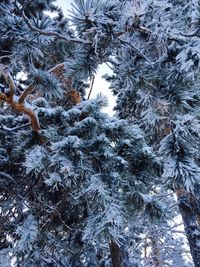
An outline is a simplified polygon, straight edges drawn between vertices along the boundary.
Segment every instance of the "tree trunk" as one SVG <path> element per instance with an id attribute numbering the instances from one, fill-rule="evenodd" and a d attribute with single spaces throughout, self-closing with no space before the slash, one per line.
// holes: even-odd
<path id="1" fill-rule="evenodd" d="M 199 184 L 195 184 L 194 187 L 194 194 L 195 196 L 193 198 L 193 204 L 191 204 L 195 207 L 192 209 L 195 209 L 195 213 L 197 216 L 197 221 L 200 228 L 200 186 Z"/>
<path id="2" fill-rule="evenodd" d="M 116 241 L 112 240 L 111 239 L 110 245 L 109 243 L 110 248 L 112 263 L 112 267 L 129 267 L 128 253 L 127 252 L 125 249 L 124 245 L 121 242 L 120 246 Z"/>
<path id="3" fill-rule="evenodd" d="M 160 252 L 159 241 L 153 232 L 152 233 L 150 237 L 152 250 L 152 258 L 154 262 L 154 266 L 157 267 L 161 267 L 163 266 L 162 261 L 160 256 Z"/>
<path id="4" fill-rule="evenodd" d="M 198 223 L 199 216 L 197 215 L 193 206 L 194 202 L 194 196 L 190 197 L 192 196 L 182 188 L 177 188 L 176 193 L 178 201 L 179 208 L 184 224 L 184 226 L 189 245 L 191 253 L 195 267 L 200 267 L 200 227 Z"/>

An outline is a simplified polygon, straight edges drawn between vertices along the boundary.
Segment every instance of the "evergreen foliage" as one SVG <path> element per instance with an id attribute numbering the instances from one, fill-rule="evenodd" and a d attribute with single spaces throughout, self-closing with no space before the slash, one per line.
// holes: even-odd
<path id="1" fill-rule="evenodd" d="M 191 253 L 195 267 L 200 263 L 199 194 L 199 30 L 199 1 L 181 1 L 143 0 L 133 1 L 114 0 L 110 1 L 74 0 L 69 18 L 65 18 L 61 10 L 53 0 L 21 1 L 0 1 L 0 152 L 0 266 L 28 266 L 115 267 L 164 266 L 181 267 L 194 264 L 186 258 Z M 110 83 L 110 87 L 117 100 L 115 108 L 116 117 L 110 117 L 101 110 L 107 103 L 105 96 L 99 95 L 94 99 L 87 99 L 86 92 L 88 81 L 98 72 L 98 66 L 103 63 L 109 64 L 113 70 L 113 76 L 104 76 Z M 176 217 L 181 213 L 190 249 L 185 248 L 184 232 L 178 229 Z M 174 193 L 178 200 L 177 204 L 174 199 Z M 49 12 L 56 16 L 49 17 Z M 74 27 L 68 26 L 70 21 Z"/>

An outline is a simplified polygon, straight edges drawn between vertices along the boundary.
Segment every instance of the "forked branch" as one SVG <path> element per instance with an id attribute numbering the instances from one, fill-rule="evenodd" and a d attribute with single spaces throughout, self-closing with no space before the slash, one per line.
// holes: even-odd
<path id="1" fill-rule="evenodd" d="M 5 102 L 12 108 L 18 112 L 22 113 L 28 116 L 30 120 L 30 124 L 33 130 L 37 132 L 41 130 L 37 115 L 32 106 L 25 101 L 27 96 L 31 94 L 34 89 L 34 82 L 30 83 L 25 89 L 19 97 L 15 95 L 15 85 L 11 74 L 9 69 L 6 65 L 0 64 L 0 76 L 2 76 L 9 87 L 9 92 L 7 93 L 0 93 L 0 101 L 4 101 Z M 69 97 L 74 106 L 75 105 L 78 104 L 81 100 L 80 94 L 75 90 L 71 87 L 71 81 L 70 79 L 66 79 L 64 75 L 64 62 L 57 65 L 49 70 L 47 71 L 50 73 L 54 76 L 60 81 L 67 92 L 67 97 Z"/>
<path id="2" fill-rule="evenodd" d="M 29 105 L 23 101 L 24 102 L 19 102 L 19 96 L 18 98 L 15 94 L 15 85 L 12 76 L 8 67 L 4 65 L 1 65 L 0 68 L 0 73 L 9 87 L 9 92 L 7 93 L 0 93 L 0 101 L 4 101 L 5 102 L 12 108 L 16 111 L 24 114 L 28 116 L 29 117 L 31 126 L 34 131 L 40 131 L 41 129 L 38 119 L 37 115 L 34 110 L 33 110 L 31 105 Z"/>

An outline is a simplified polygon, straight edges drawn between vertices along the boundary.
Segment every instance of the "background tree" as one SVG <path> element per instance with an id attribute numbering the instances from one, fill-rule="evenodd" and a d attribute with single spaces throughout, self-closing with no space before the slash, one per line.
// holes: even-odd
<path id="1" fill-rule="evenodd" d="M 120 37 L 120 42 L 125 45 L 117 50 L 113 77 L 107 78 L 112 81 L 111 88 L 117 96 L 116 110 L 119 117 L 131 121 L 137 120 L 146 133 L 150 144 L 161 153 L 164 164 L 163 183 L 165 187 L 175 192 L 177 196 L 179 205 L 195 266 L 199 266 L 200 262 L 199 237 L 199 165 L 199 119 L 198 115 L 199 105 L 199 59 L 198 55 L 199 5 L 198 0 L 193 7 L 191 1 L 167 1 L 164 6 L 163 1 L 135 1 L 135 5 L 128 0 L 125 11 L 127 18 L 127 29 L 128 33 Z M 191 30 L 186 34 L 189 24 L 191 24 Z M 191 13 L 193 18 L 190 23 Z"/>

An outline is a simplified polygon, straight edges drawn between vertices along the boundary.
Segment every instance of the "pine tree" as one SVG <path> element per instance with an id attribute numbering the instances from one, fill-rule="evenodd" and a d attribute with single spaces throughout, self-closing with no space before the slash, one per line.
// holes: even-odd
<path id="1" fill-rule="evenodd" d="M 113 34 L 111 26 L 112 7 L 93 1 L 75 1 L 72 20 L 75 24 L 83 19 L 83 23 L 78 23 L 79 38 L 75 38 L 75 33 L 68 28 L 68 23 L 64 18 L 62 12 L 50 1 L 2 1 L 0 8 L 0 26 L 3 37 L 1 43 L 1 88 L 0 99 L 2 103 L 0 121 L 1 125 L 0 134 L 1 148 L 0 152 L 1 202 L 1 265 L 5 266 L 11 262 L 15 266 L 103 266 L 124 267 L 133 266 L 133 259 L 129 259 L 131 239 L 137 240 L 134 234 L 139 236 L 138 229 L 134 232 L 129 230 L 131 221 L 140 219 L 143 215 L 163 220 L 163 206 L 148 195 L 153 193 L 160 168 L 160 162 L 145 141 L 143 133 L 135 123 L 129 123 L 124 120 L 111 118 L 100 110 L 107 103 L 103 96 L 99 96 L 94 100 L 85 100 L 86 80 L 96 73 L 99 64 L 109 59 L 112 50 Z M 45 11 L 55 12 L 57 16 L 51 19 Z M 108 16 L 102 17 L 102 7 Z M 136 255 L 141 261 L 141 249 Z"/>
<path id="2" fill-rule="evenodd" d="M 1 106 L 0 127 L 1 227 L 1 266 L 11 263 L 15 266 L 98 266 L 105 267 L 168 266 L 171 255 L 166 245 L 177 251 L 173 254 L 174 267 L 183 264 L 183 251 L 176 248 L 177 242 L 182 246 L 181 238 L 173 242 L 170 222 L 177 214 L 177 208 L 167 209 L 175 204 L 170 192 L 176 192 L 195 266 L 198 266 L 198 218 L 199 214 L 198 181 L 198 146 L 199 135 L 198 110 L 198 21 L 195 10 L 192 22 L 192 35 L 197 36 L 190 39 L 191 32 L 184 34 L 192 9 L 191 5 L 185 1 L 168 1 L 164 6 L 163 1 L 120 1 L 74 0 L 70 18 L 73 30 L 54 1 L 1 1 L 0 10 L 0 28 L 2 35 L 0 46 Z M 86 101 L 86 90 L 88 86 L 88 79 L 92 80 L 101 63 L 106 63 L 113 68 L 113 77 L 107 77 L 117 98 L 116 110 L 118 118 L 111 118 L 100 110 L 107 102 L 101 94 L 95 99 Z M 56 14 L 53 18 L 49 16 L 48 11 Z M 182 16 L 175 21 L 176 14 Z M 151 249 L 147 254 L 147 247 Z"/>
<path id="3" fill-rule="evenodd" d="M 123 9 L 127 17 L 126 22 L 127 26 L 125 34 L 118 39 L 125 47 L 119 47 L 116 53 L 113 77 L 107 77 L 112 83 L 111 88 L 117 97 L 116 111 L 119 117 L 131 121 L 137 120 L 145 132 L 150 144 L 158 151 L 163 158 L 163 183 L 165 187 L 175 192 L 177 196 L 180 211 L 185 226 L 185 230 L 189 243 L 191 252 L 195 266 L 199 266 L 200 262 L 199 233 L 199 131 L 199 73 L 199 58 L 198 54 L 199 48 L 198 40 L 199 28 L 199 0 L 192 5 L 192 1 L 160 1 L 133 1 L 128 1 Z M 192 27 L 187 31 L 189 23 Z"/>

